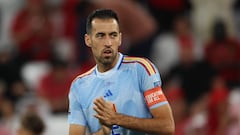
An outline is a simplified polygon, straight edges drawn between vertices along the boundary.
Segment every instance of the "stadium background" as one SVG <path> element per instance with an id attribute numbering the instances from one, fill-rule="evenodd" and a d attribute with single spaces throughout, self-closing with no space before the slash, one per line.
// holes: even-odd
<path id="1" fill-rule="evenodd" d="M 151 60 L 158 68 L 161 74 L 164 91 L 172 107 L 176 124 L 176 135 L 240 135 L 240 46 L 239 42 L 240 36 L 240 0 L 123 0 L 119 1 L 105 0 L 0 0 L 0 135 L 15 135 L 19 124 L 19 117 L 26 112 L 38 113 L 48 126 L 44 135 L 68 135 L 67 112 L 67 95 L 69 86 L 75 76 L 88 70 L 94 63 L 89 50 L 84 44 L 83 36 L 85 32 L 85 23 L 88 13 L 97 8 L 112 8 L 119 14 L 121 29 L 123 33 L 123 43 L 119 49 L 123 54 L 145 57 Z"/>

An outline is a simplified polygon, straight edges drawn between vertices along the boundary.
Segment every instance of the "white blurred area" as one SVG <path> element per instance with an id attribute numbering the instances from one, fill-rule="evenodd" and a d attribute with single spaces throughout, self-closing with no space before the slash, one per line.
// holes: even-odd
<path id="1" fill-rule="evenodd" d="M 39 84 L 39 82 L 40 78 L 41 78 L 49 71 L 50 67 L 48 63 L 44 62 L 39 62 L 35 61 L 37 62 L 31 62 L 27 63 L 23 66 L 21 74 L 22 74 L 24 80 L 28 87 L 30 87 L 32 89 L 36 88 Z"/>
<path id="2" fill-rule="evenodd" d="M 10 25 L 14 16 L 18 10 L 22 5 L 23 4 L 23 0 L 0 0 L 1 21 L 0 34 L 1 32 L 0 39 L 0 45 L 5 44 L 11 44 L 12 42 L 12 40 L 9 31 L 10 33 Z"/>
<path id="3" fill-rule="evenodd" d="M 67 121 L 67 119 L 66 115 L 62 115 L 58 116 L 54 116 L 49 118 L 48 121 L 47 128 L 48 126 L 47 133 L 46 131 L 45 135 L 51 135 L 55 134 L 60 135 L 66 135 L 68 134 L 68 130 L 69 126 L 66 121 Z"/>

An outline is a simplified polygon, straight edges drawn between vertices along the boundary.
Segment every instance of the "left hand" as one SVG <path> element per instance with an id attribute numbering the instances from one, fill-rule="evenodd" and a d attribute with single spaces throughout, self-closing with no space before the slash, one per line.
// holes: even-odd
<path id="1" fill-rule="evenodd" d="M 98 120 L 99 118 L 100 123 L 106 126 L 111 127 L 112 127 L 113 124 L 115 124 L 115 120 L 116 112 L 114 106 L 114 104 L 110 102 L 105 101 L 102 96 L 101 98 L 100 96 L 100 98 L 95 99 L 94 104 L 95 105 L 93 109 L 98 113 L 95 115 L 94 115 Z"/>

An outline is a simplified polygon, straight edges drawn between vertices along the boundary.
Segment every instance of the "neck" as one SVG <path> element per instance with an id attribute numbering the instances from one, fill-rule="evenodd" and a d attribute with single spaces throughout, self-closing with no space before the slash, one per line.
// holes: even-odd
<path id="1" fill-rule="evenodd" d="M 119 54 L 117 54 L 117 55 L 113 62 L 111 63 L 106 64 L 102 63 L 98 63 L 97 66 L 98 71 L 101 72 L 105 72 L 112 69 L 113 68 L 114 68 L 117 63 L 119 58 Z"/>

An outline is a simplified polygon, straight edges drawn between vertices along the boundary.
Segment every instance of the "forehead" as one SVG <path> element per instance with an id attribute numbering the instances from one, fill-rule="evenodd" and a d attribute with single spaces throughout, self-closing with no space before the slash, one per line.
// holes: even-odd
<path id="1" fill-rule="evenodd" d="M 105 32 L 103 33 L 108 32 L 114 32 L 112 31 L 117 32 L 119 32 L 119 27 L 118 22 L 114 19 L 99 19 L 97 18 L 93 20 L 92 23 L 92 32 L 96 33 L 97 32 Z"/>

